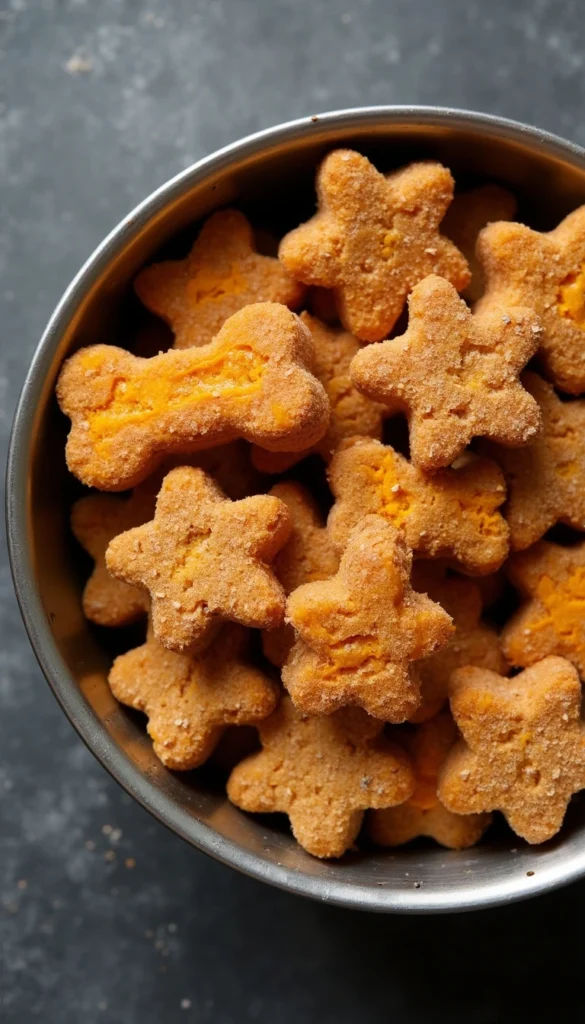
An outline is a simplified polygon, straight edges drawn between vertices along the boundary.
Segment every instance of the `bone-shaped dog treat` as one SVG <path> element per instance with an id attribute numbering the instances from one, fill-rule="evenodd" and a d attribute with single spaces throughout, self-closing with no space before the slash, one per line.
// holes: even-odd
<path id="1" fill-rule="evenodd" d="M 293 313 L 280 304 L 264 303 L 245 307 L 228 320 L 212 343 L 201 348 L 169 351 L 151 359 L 140 359 L 121 349 L 99 344 L 79 351 L 64 364 L 57 386 L 57 396 L 63 411 L 72 421 L 66 452 L 69 469 L 85 483 L 109 491 L 128 489 L 143 480 L 169 452 L 185 453 L 222 444 L 239 436 L 273 450 L 301 450 L 315 443 L 327 429 L 330 406 L 323 387 L 308 370 L 314 356 L 310 332 Z"/>

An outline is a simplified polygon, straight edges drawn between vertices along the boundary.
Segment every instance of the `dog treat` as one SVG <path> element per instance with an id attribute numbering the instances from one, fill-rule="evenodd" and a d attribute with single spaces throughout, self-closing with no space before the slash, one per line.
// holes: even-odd
<path id="1" fill-rule="evenodd" d="M 228 796 L 237 807 L 250 812 L 285 812 L 289 817 L 293 834 L 303 848 L 313 855 L 321 858 L 340 857 L 357 838 L 366 809 L 392 806 L 408 799 L 413 790 L 414 782 L 410 765 L 403 751 L 389 742 L 382 734 L 383 725 L 358 709 L 347 709 L 325 717 L 307 717 L 295 709 L 291 701 L 285 697 L 273 714 L 258 725 L 263 750 L 247 758 L 234 769 L 228 781 Z"/>
<path id="2" fill-rule="evenodd" d="M 531 307 L 539 315 L 543 330 L 539 337 L 540 346 L 539 357 L 546 374 L 555 386 L 574 395 L 585 391 L 585 205 L 570 214 L 553 231 L 542 233 L 518 223 L 492 223 L 479 234 L 477 252 L 485 277 L 485 294 L 478 304 L 477 311 L 491 308 L 506 309 L 513 304 Z"/>
<path id="3" fill-rule="evenodd" d="M 344 330 L 327 326 L 308 313 L 301 313 L 301 319 L 310 331 L 314 342 L 315 356 L 312 372 L 323 385 L 329 399 L 331 410 L 329 428 L 321 439 L 312 448 L 297 453 L 269 452 L 261 448 L 254 449 L 252 459 L 258 470 L 269 473 L 282 473 L 309 454 L 317 453 L 328 463 L 341 440 L 357 435 L 370 436 L 380 440 L 382 433 L 382 419 L 386 411 L 382 405 L 372 402 L 355 388 L 350 378 L 349 368 L 353 358 L 360 349 L 360 344 L 354 336 Z"/>
<path id="4" fill-rule="evenodd" d="M 441 224 L 441 231 L 451 239 L 467 260 L 471 271 L 471 281 L 462 293 L 469 302 L 475 302 L 483 294 L 484 286 L 482 269 L 475 253 L 476 244 L 480 230 L 490 223 L 496 221 L 511 221 L 517 213 L 517 203 L 513 193 L 495 184 L 488 184 L 455 195 Z"/>
<path id="5" fill-rule="evenodd" d="M 61 409 L 73 421 L 66 448 L 68 467 L 84 483 L 109 491 L 124 490 L 142 481 L 168 454 L 208 448 L 242 437 L 274 450 L 303 450 L 318 441 L 328 427 L 329 402 L 322 386 L 307 369 L 313 361 L 313 345 L 309 331 L 294 314 L 281 305 L 266 303 L 247 306 L 230 318 L 212 343 L 200 349 L 167 352 L 151 359 L 140 359 L 124 350 L 102 344 L 82 349 L 65 362 L 56 388 Z"/>
<path id="6" fill-rule="evenodd" d="M 82 599 L 83 612 L 87 619 L 99 625 L 107 627 L 119 627 L 127 625 L 147 614 L 149 607 L 149 600 L 146 592 L 111 576 L 106 567 L 105 554 L 109 543 L 117 535 L 146 522 L 154 513 L 156 494 L 149 481 L 134 490 L 128 499 L 102 494 L 91 494 L 83 497 L 74 504 L 71 511 L 71 526 L 74 536 L 95 562 L 94 568 L 84 587 Z"/>
<path id="7" fill-rule="evenodd" d="M 247 662 L 247 633 L 243 627 L 231 624 L 224 626 L 216 640 L 201 654 L 171 652 L 158 643 L 151 634 L 144 645 L 116 658 L 109 676 L 109 683 L 114 696 L 121 702 L 145 713 L 148 717 L 147 730 L 153 741 L 153 749 L 164 765 L 173 770 L 190 770 L 202 764 L 209 757 L 226 726 L 237 724 L 253 724 L 271 714 L 278 701 L 278 688 L 259 670 Z"/>
<path id="8" fill-rule="evenodd" d="M 339 563 L 338 557 L 330 542 L 327 531 L 322 523 L 319 510 L 311 495 L 300 483 L 286 481 L 275 485 L 269 493 L 285 503 L 290 511 L 292 530 L 290 537 L 273 561 L 273 571 L 287 595 L 302 584 L 329 578 L 336 573 Z M 294 631 L 291 625 L 285 624 L 263 633 L 262 643 L 265 656 L 276 666 L 280 667 L 284 664 L 294 640 Z"/>
<path id="9" fill-rule="evenodd" d="M 425 593 L 434 602 L 441 605 L 452 619 L 455 631 L 442 650 L 421 661 L 418 667 L 421 684 L 422 702 L 410 719 L 414 722 L 423 722 L 433 717 L 443 706 L 447 698 L 450 677 L 454 670 L 467 664 L 503 673 L 506 669 L 506 661 L 503 655 L 496 630 L 481 620 L 483 602 L 479 586 L 474 581 L 436 571 L 435 563 L 419 561 L 413 565 L 412 584 L 415 590 Z"/>
<path id="10" fill-rule="evenodd" d="M 420 556 L 428 558 L 447 558 L 468 573 L 481 575 L 494 572 L 503 564 L 508 552 L 508 526 L 498 510 L 505 500 L 506 492 L 502 470 L 492 461 L 467 454 L 458 459 L 458 465 L 427 476 L 390 447 L 368 439 L 359 438 L 340 446 L 329 467 L 329 480 L 336 502 L 329 516 L 328 525 L 332 541 L 339 550 L 343 550 L 350 532 L 363 516 L 372 513 L 383 516 L 404 532 L 407 544 Z"/>
<path id="11" fill-rule="evenodd" d="M 519 383 L 518 374 L 538 348 L 539 327 L 537 317 L 529 309 L 511 308 L 505 312 L 491 310 L 474 317 L 449 281 L 431 275 L 415 286 L 409 298 L 409 320 L 406 334 L 365 348 L 354 356 L 350 371 L 353 384 L 371 400 L 385 402 L 391 412 L 405 412 L 409 420 L 411 458 L 414 465 L 427 471 L 449 466 L 475 436 L 487 436 L 502 444 L 515 447 L 525 444 L 535 436 L 541 425 L 538 403 Z"/>
<path id="12" fill-rule="evenodd" d="M 502 645 L 505 656 L 511 665 L 522 667 L 531 665 L 548 655 L 559 655 L 571 661 L 585 678 L 585 542 L 566 548 L 542 540 L 528 550 L 515 555 L 509 561 L 506 567 L 510 580 L 527 600 L 505 626 L 502 635 Z"/>
<path id="13" fill-rule="evenodd" d="M 213 339 L 228 318 L 247 305 L 267 301 L 283 304 L 296 310 L 304 300 L 305 288 L 293 279 L 279 260 L 256 252 L 252 228 L 245 216 L 237 210 L 227 209 L 213 214 L 205 222 L 187 258 L 154 264 L 143 269 L 136 279 L 135 288 L 140 299 L 150 310 L 168 323 L 175 335 L 174 347 L 180 349 L 205 345 Z"/>
<path id="14" fill-rule="evenodd" d="M 115 538 L 107 549 L 106 562 L 109 572 L 120 579 L 149 591 L 152 604 L 152 621 L 155 638 L 169 649 L 182 650 L 207 639 L 217 620 L 227 619 L 258 628 L 275 627 L 283 621 L 285 603 L 285 593 L 268 565 L 289 537 L 291 529 L 288 507 L 275 496 L 259 495 L 232 502 L 223 493 L 213 479 L 197 468 L 180 466 L 166 475 L 157 499 L 154 519 Z"/>
<path id="15" fill-rule="evenodd" d="M 397 806 L 371 812 L 368 819 L 368 832 L 374 843 L 383 846 L 400 846 L 420 836 L 431 837 L 446 848 L 459 849 L 470 847 L 477 843 L 491 822 L 491 814 L 455 814 L 444 807 L 437 795 L 438 773 L 457 736 L 457 729 L 450 714 L 443 712 L 413 731 L 395 738 L 410 756 L 415 778 L 415 790 L 407 801 Z"/>
<path id="16" fill-rule="evenodd" d="M 292 275 L 308 284 L 334 289 L 339 316 L 344 326 L 363 341 L 379 341 L 390 332 L 401 314 L 407 296 L 416 283 L 429 274 L 435 273 L 448 279 L 459 291 L 469 283 L 470 275 L 466 260 L 453 243 L 439 233 L 439 225 L 453 196 L 453 179 L 447 168 L 429 161 L 413 164 L 386 176 L 377 171 L 366 157 L 356 152 L 342 149 L 331 152 L 323 161 L 317 173 L 318 213 L 310 220 L 285 236 L 280 245 L 279 257 Z"/>
<path id="17" fill-rule="evenodd" d="M 287 616 L 297 632 L 297 639 L 282 670 L 282 680 L 297 707 L 307 714 L 328 714 L 348 705 L 358 705 L 375 717 L 391 722 L 403 722 L 412 715 L 420 703 L 419 679 L 411 664 L 434 653 L 445 645 L 453 630 L 450 615 L 424 595 L 413 591 L 410 585 L 412 554 L 400 533 L 380 516 L 366 516 L 351 533 L 336 575 L 328 580 L 304 584 L 291 594 L 287 603 Z"/>
<path id="18" fill-rule="evenodd" d="M 503 812 L 511 828 L 530 844 L 547 841 L 560 829 L 568 803 L 573 793 L 585 788 L 585 727 L 581 720 L 581 688 L 577 672 L 570 662 L 560 657 L 547 657 L 509 680 L 482 668 L 466 667 L 455 672 L 451 681 L 451 710 L 463 737 L 450 752 L 439 776 L 438 797 L 448 809 L 460 815 L 498 810 Z"/>
<path id="19" fill-rule="evenodd" d="M 512 550 L 523 550 L 538 541 L 550 527 L 560 522 L 579 530 L 585 530 L 585 401 L 561 402 L 552 387 L 535 373 L 526 372 L 522 379 L 524 385 L 540 406 L 543 422 L 543 431 L 524 448 L 512 451 L 491 445 L 486 450 L 500 465 L 506 478 L 508 493 L 504 514 L 510 528 L 510 542 Z"/>

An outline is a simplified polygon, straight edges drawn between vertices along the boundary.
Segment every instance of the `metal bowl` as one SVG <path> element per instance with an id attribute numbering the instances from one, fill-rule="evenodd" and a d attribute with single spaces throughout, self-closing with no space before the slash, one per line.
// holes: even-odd
<path id="1" fill-rule="evenodd" d="M 509 186 L 521 197 L 520 216 L 537 228 L 548 229 L 570 210 L 585 202 L 585 151 L 569 142 L 525 126 L 489 116 L 435 108 L 380 107 L 337 112 L 300 120 L 251 136 L 204 159 L 162 186 L 126 217 L 95 251 L 67 290 L 51 318 L 34 357 L 16 413 L 9 458 L 7 492 L 9 546 L 16 591 L 30 640 L 44 673 L 65 713 L 94 754 L 125 789 L 167 826 L 197 848 L 246 873 L 287 890 L 350 907 L 384 911 L 423 912 L 472 908 L 503 903 L 555 888 L 585 874 L 585 817 L 582 803 L 571 806 L 561 836 L 539 848 L 531 848 L 505 831 L 469 852 L 448 852 L 432 844 L 348 854 L 340 861 L 321 862 L 304 853 L 277 820 L 252 818 L 232 807 L 204 770 L 183 776 L 169 772 L 155 758 L 141 722 L 115 702 L 105 681 L 110 659 L 101 636 L 82 617 L 80 556 L 70 538 L 68 516 L 74 485 L 64 466 L 64 443 L 67 426 L 53 398 L 55 378 L 64 357 L 74 348 L 99 341 L 127 344 L 137 314 L 130 283 L 139 268 L 171 240 L 181 237 L 181 233 L 215 208 L 234 202 L 278 232 L 292 225 L 312 210 L 314 166 L 332 146 L 356 146 L 385 170 L 422 156 L 439 159 L 452 169 L 459 184 L 493 179 Z"/>

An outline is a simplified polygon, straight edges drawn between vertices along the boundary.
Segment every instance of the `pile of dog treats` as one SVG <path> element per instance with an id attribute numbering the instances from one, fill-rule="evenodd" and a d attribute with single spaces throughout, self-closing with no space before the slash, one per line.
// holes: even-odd
<path id="1" fill-rule="evenodd" d="M 454 195 L 453 175 L 437 162 L 418 162 L 386 175 L 355 151 L 335 150 L 316 170 L 317 213 L 281 239 L 278 258 L 257 251 L 253 227 L 238 210 L 225 209 L 207 218 L 188 257 L 145 267 L 134 284 L 141 302 L 173 330 L 173 348 L 147 359 L 106 344 L 81 349 L 64 363 L 56 388 L 60 407 L 72 422 L 65 453 L 70 471 L 96 491 L 78 500 L 72 510 L 73 533 L 96 563 L 83 595 L 84 614 L 93 622 L 116 629 L 143 617 L 148 623 L 145 644 L 116 658 L 108 682 L 118 701 L 144 712 L 156 755 L 172 771 L 192 770 L 210 757 L 228 726 L 257 726 L 259 747 L 235 764 L 227 784 L 228 799 L 247 812 L 286 812 L 298 843 L 316 857 L 338 857 L 354 844 L 362 825 L 373 843 L 394 846 L 424 835 L 455 849 L 478 842 L 497 810 L 528 843 L 544 842 L 558 832 L 571 796 L 585 786 L 585 732 L 581 717 L 581 673 L 585 673 L 585 540 L 585 458 L 585 381 L 585 206 L 546 234 L 515 222 L 516 198 L 495 184 Z M 322 502 L 289 471 L 309 454 L 324 462 L 333 503 L 326 522 Z M 486 616 L 506 587 L 518 594 L 514 610 L 499 630 Z M 409 450 L 398 440 L 407 422 Z"/>

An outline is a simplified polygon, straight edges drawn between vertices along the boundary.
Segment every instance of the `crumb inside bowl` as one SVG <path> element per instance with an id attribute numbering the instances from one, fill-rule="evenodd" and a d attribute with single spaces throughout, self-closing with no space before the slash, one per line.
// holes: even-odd
<path id="1" fill-rule="evenodd" d="M 65 356 L 84 346 L 105 341 L 149 355 L 168 348 L 172 338 L 166 325 L 143 310 L 131 285 L 141 268 L 154 261 L 185 257 L 202 220 L 213 211 L 230 205 L 245 213 L 258 232 L 258 249 L 266 249 L 314 211 L 314 167 L 328 151 L 348 146 L 368 156 L 381 170 L 390 172 L 414 160 L 437 160 L 451 169 L 462 190 L 496 184 L 518 199 L 517 219 L 540 231 L 548 230 L 585 201 L 585 158 L 578 148 L 535 131 L 487 117 L 435 110 L 404 110 L 388 108 L 329 115 L 278 128 L 224 150 L 186 172 L 151 196 L 113 232 L 82 270 L 57 309 L 38 350 L 18 410 L 11 451 L 8 494 L 11 554 L 19 599 L 35 651 L 62 706 L 91 749 L 126 788 L 168 826 L 189 841 L 237 868 L 287 889 L 350 906 L 384 910 L 430 911 L 486 905 L 530 895 L 578 877 L 584 871 L 582 801 L 572 802 L 562 834 L 540 848 L 529 848 L 505 830 L 493 830 L 484 844 L 467 852 L 449 852 L 424 841 L 388 851 L 365 846 L 334 861 L 315 861 L 296 845 L 285 824 L 271 817 L 249 818 L 226 801 L 223 785 L 234 754 L 228 743 L 219 748 L 213 762 L 181 776 L 163 767 L 154 754 L 140 716 L 119 706 L 105 681 L 112 657 L 142 642 L 139 626 L 115 632 L 89 625 L 82 615 L 80 596 L 89 569 L 67 528 L 70 508 L 81 490 L 67 472 L 62 454 L 68 426 L 52 399 L 56 377 Z M 563 298 L 568 314 L 573 310 L 571 290 Z"/>

